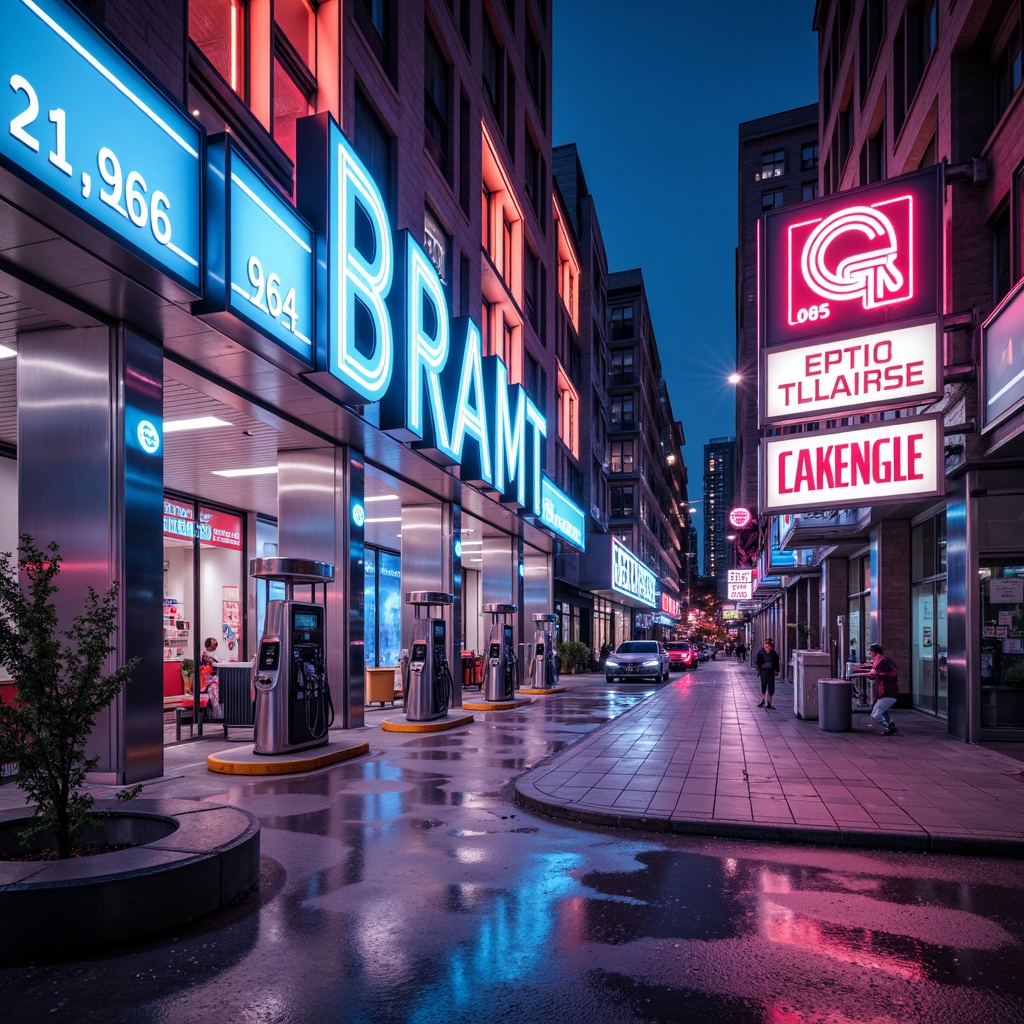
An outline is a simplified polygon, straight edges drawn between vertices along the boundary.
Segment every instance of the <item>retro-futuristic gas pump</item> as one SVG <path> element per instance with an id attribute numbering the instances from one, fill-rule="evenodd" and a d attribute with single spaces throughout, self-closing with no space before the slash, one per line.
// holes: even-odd
<path id="1" fill-rule="evenodd" d="M 250 560 L 250 574 L 253 578 L 284 582 L 286 589 L 285 600 L 269 601 L 257 659 L 253 669 L 253 687 L 256 706 L 254 754 L 274 755 L 315 747 L 328 743 L 328 731 L 335 717 L 326 671 L 325 637 L 326 584 L 334 580 L 334 565 L 305 559 L 272 557 Z M 311 601 L 295 600 L 294 587 L 309 584 Z M 323 586 L 323 603 L 316 603 L 317 585 Z"/>
<path id="2" fill-rule="evenodd" d="M 446 716 L 454 695 L 452 675 L 447 657 L 446 624 L 442 610 L 453 603 L 453 594 L 423 591 L 406 593 L 406 602 L 414 607 L 415 621 L 408 659 L 401 664 L 406 720 L 416 722 L 428 721 Z M 431 611 L 436 608 L 436 615 Z"/>
<path id="3" fill-rule="evenodd" d="M 553 624 L 558 621 L 558 615 L 550 613 L 538 613 L 531 616 L 536 625 L 530 669 L 530 676 L 533 687 L 538 689 L 551 688 L 557 686 L 559 679 L 557 659 L 554 642 Z"/>
<path id="4" fill-rule="evenodd" d="M 484 605 L 484 612 L 491 615 L 492 619 L 489 641 L 486 667 L 485 698 L 489 701 L 503 701 L 513 699 L 516 682 L 517 661 L 511 617 L 517 610 L 517 604 L 492 603 Z"/>

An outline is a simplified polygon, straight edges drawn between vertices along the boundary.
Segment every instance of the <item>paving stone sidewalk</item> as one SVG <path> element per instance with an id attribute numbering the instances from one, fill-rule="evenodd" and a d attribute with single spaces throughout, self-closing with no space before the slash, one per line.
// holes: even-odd
<path id="1" fill-rule="evenodd" d="M 750 667 L 716 660 L 675 678 L 643 703 L 518 779 L 516 796 L 523 805 L 563 819 L 647 830 L 874 848 L 1024 857 L 1024 764 L 1004 754 L 947 736 L 945 721 L 910 710 L 893 712 L 899 732 L 886 738 L 865 713 L 854 713 L 851 732 L 827 732 L 795 716 L 792 684 L 779 684 L 774 712 L 758 708 L 759 686 Z"/>

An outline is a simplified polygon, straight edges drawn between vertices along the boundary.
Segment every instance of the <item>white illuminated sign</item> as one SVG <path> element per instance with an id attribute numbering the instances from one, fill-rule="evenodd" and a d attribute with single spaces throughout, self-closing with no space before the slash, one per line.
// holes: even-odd
<path id="1" fill-rule="evenodd" d="M 916 417 L 836 430 L 786 435 L 764 439 L 761 446 L 762 509 L 768 514 L 858 505 L 872 505 L 942 495 L 944 487 L 942 456 L 943 427 L 940 415 Z"/>
<path id="2" fill-rule="evenodd" d="M 641 562 L 636 557 L 625 545 L 613 538 L 611 550 L 612 562 L 612 589 L 627 596 L 631 597 L 651 607 L 658 607 L 657 588 L 657 579 L 654 573 Z"/>
<path id="3" fill-rule="evenodd" d="M 754 569 L 748 568 L 746 569 L 732 569 L 727 571 L 727 583 L 752 583 Z"/>
<path id="4" fill-rule="evenodd" d="M 819 419 L 831 412 L 872 411 L 891 406 L 922 403 L 941 394 L 939 335 L 936 324 L 932 323 L 883 331 L 846 339 L 838 339 L 785 349 L 768 349 L 765 354 L 763 423 L 772 423 Z"/>
<path id="5" fill-rule="evenodd" d="M 749 600 L 753 598 L 753 582 L 739 583 L 728 582 L 727 585 L 727 596 L 728 600 Z M 738 613 L 730 613 L 734 616 Z"/>

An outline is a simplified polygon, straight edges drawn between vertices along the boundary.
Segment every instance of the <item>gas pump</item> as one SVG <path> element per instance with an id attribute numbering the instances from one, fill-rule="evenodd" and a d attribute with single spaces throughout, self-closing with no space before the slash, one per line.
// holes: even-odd
<path id="1" fill-rule="evenodd" d="M 250 562 L 250 574 L 253 578 L 285 582 L 287 598 L 268 602 L 265 623 L 253 672 L 253 687 L 256 706 L 254 754 L 275 755 L 314 747 L 328 743 L 328 731 L 335 717 L 326 671 L 325 638 L 326 583 L 334 581 L 334 568 L 331 564 L 302 559 L 273 557 L 255 559 Z M 306 584 L 311 587 L 310 602 L 295 600 L 294 587 Z M 323 585 L 323 604 L 316 603 L 316 585 Z"/>
<path id="2" fill-rule="evenodd" d="M 513 625 L 509 618 L 518 610 L 515 604 L 494 603 L 484 605 L 484 612 L 493 616 L 488 646 L 485 688 L 485 698 L 489 701 L 504 701 L 513 699 L 516 682 L 517 659 L 513 634 Z"/>
<path id="3" fill-rule="evenodd" d="M 530 667 L 530 675 L 533 687 L 538 689 L 551 688 L 557 686 L 559 679 L 558 667 L 551 625 L 559 620 L 557 614 L 539 613 L 532 616 L 532 620 L 537 624 L 534 637 L 533 654 Z"/>
<path id="4" fill-rule="evenodd" d="M 453 603 L 453 594 L 434 592 L 407 592 L 406 602 L 415 608 L 415 617 L 413 635 L 409 650 L 408 660 L 402 662 L 402 678 L 406 719 L 413 722 L 428 721 L 446 716 L 454 695 L 453 678 L 447 658 L 446 625 L 442 610 Z M 435 618 L 430 612 L 435 606 L 439 610 Z"/>

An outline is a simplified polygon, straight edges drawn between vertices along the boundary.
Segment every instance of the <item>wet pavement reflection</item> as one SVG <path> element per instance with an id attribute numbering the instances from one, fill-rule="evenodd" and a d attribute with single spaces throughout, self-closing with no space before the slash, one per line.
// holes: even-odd
<path id="1" fill-rule="evenodd" d="M 1023 1021 L 1024 875 L 1015 861 L 837 850 L 645 834 L 569 825 L 526 812 L 511 801 L 515 776 L 642 700 L 650 688 L 610 687 L 593 677 L 527 708 L 479 716 L 473 726 L 456 732 L 413 736 L 368 730 L 370 756 L 302 777 L 239 779 L 194 770 L 147 790 L 147 795 L 222 801 L 247 808 L 263 822 L 260 888 L 222 914 L 138 943 L 59 961 L 37 961 L 0 966 L 2 1017 L 13 1022 L 59 1021 L 290 1024 L 329 1022 L 652 1022 L 685 1020 L 769 1024 L 913 1021 L 1000 1024 Z"/>

